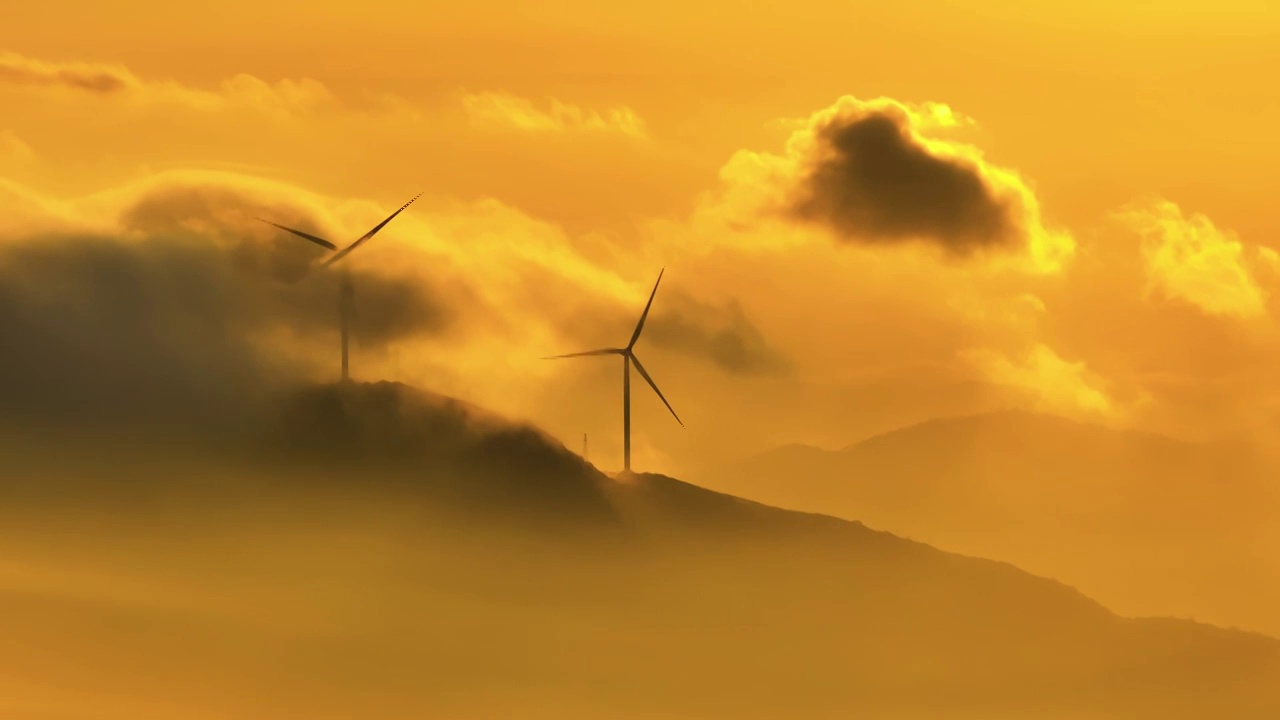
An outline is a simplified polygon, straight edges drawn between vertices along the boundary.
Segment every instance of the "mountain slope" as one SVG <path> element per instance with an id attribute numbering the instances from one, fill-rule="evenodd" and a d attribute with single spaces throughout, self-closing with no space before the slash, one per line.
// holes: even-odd
<path id="1" fill-rule="evenodd" d="M 62 463 L 31 453 L 18 465 L 47 483 L 39 495 L 6 481 L 0 537 L 15 551 L 0 568 L 1 692 L 6 717 L 413 718 L 847 718 L 1271 718 L 1280 710 L 1280 640 L 1185 622 L 1123 619 L 1069 587 L 998 562 L 958 556 L 837 518 L 785 511 L 648 473 L 607 478 L 532 428 L 514 425 L 449 400 L 392 384 L 311 387 L 292 397 L 265 436 L 246 450 L 111 462 Z M 175 483 L 206 473 L 222 481 Z"/>
<path id="2" fill-rule="evenodd" d="M 1280 559 L 1273 550 L 1280 545 L 1280 507 L 1275 479 L 1280 473 L 1265 457 L 1226 446 L 1201 446 L 1152 435 L 1116 431 L 1028 413 L 1013 412 L 937 420 L 879 436 L 834 453 L 790 445 L 701 477 L 708 485 L 786 507 L 834 513 L 963 553 L 1004 559 L 1037 573 L 1061 578 L 1125 613 L 1188 616 L 1280 634 Z"/>

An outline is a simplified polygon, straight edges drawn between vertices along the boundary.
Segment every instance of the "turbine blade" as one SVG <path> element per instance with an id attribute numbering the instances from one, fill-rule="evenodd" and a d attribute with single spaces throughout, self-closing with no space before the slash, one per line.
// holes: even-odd
<path id="1" fill-rule="evenodd" d="M 323 265 L 328 266 L 340 260 L 372 237 L 394 218 L 420 197 L 422 193 L 419 194 L 406 203 L 377 225 L 361 237 L 345 248 L 326 259 Z"/>
<path id="2" fill-rule="evenodd" d="M 329 241 L 314 235 L 270 221 L 260 218 L 256 218 L 260 221 L 308 240 L 330 250 L 336 250 L 336 246 Z"/>
<path id="3" fill-rule="evenodd" d="M 651 377 L 650 377 L 637 357 L 631 353 L 631 359 L 632 363 L 637 370 L 663 402 L 676 420 L 683 428 L 683 423 Z"/>
<path id="4" fill-rule="evenodd" d="M 636 344 L 641 333 L 651 306 L 663 273 L 666 271 L 664 267 L 660 273 L 646 305 L 632 336 L 626 348 L 631 349 Z"/>
<path id="5" fill-rule="evenodd" d="M 625 354 L 624 350 L 616 348 L 605 348 L 596 350 L 573 353 L 541 358 L 544 359 L 556 359 L 576 357 L 605 355 L 614 354 Z"/>

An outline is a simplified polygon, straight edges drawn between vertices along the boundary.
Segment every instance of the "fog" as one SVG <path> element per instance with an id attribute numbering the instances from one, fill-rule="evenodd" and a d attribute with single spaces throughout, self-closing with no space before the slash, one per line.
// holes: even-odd
<path id="1" fill-rule="evenodd" d="M 307 412 L 319 425 L 296 427 L 289 412 L 247 446 L 150 443 L 118 436 L 5 435 L 0 585 L 7 641 L 0 650 L 1 708 L 6 718 L 534 718 L 783 717 L 988 718 L 1201 717 L 1220 710 L 1234 717 L 1265 717 L 1280 704 L 1280 642 L 1178 621 L 1126 621 L 1076 591 L 998 563 L 953 556 L 845 521 L 773 510 L 650 474 L 608 479 L 541 435 L 430 395 L 393 385 L 315 386 L 297 391 L 301 407 L 335 404 L 341 412 Z M 366 439 L 344 449 L 323 441 L 330 421 Z M 438 440 L 402 441 L 422 428 L 427 421 Z"/>

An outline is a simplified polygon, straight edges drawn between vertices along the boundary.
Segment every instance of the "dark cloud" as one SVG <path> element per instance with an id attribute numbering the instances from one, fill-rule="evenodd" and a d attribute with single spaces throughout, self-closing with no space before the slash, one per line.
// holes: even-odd
<path id="1" fill-rule="evenodd" d="M 773 346 L 736 300 L 717 304 L 700 300 L 678 290 L 663 287 L 659 290 L 636 351 L 643 357 L 647 347 L 660 348 L 709 362 L 730 373 L 745 375 L 780 375 L 791 371 L 790 358 Z M 619 347 L 626 344 L 644 306 L 642 297 L 637 304 L 601 309 L 594 298 L 578 300 L 561 313 L 557 322 L 568 340 L 562 344 L 565 352 L 602 347 Z"/>
<path id="2" fill-rule="evenodd" d="M 286 269 L 298 270 L 316 257 L 313 249 L 297 239 L 291 246 L 271 236 L 274 229 L 226 220 L 255 214 L 252 205 L 228 195 L 209 194 L 204 212 L 149 195 L 124 214 L 123 236 L 56 235 L 0 241 L 0 397 L 0 421 L 74 423 L 103 427 L 136 423 L 173 423 L 198 427 L 219 423 L 231 425 L 262 402 L 271 389 L 303 379 L 319 354 L 332 351 L 337 365 L 337 309 L 340 275 L 325 270 L 288 282 Z M 432 293 L 410 269 L 396 276 L 355 268 L 351 270 L 356 289 L 355 340 L 371 349 L 408 337 L 442 331 L 451 319 L 446 303 Z M 236 213 L 223 214 L 219 207 L 243 205 Z"/>
<path id="3" fill-rule="evenodd" d="M 135 87 L 140 84 L 135 77 L 123 69 L 105 65 L 80 63 L 52 63 L 28 58 L 12 53 L 0 53 L 0 82 L 32 86 L 57 86 L 104 94 L 118 93 Z"/>
<path id="4" fill-rule="evenodd" d="M 785 373 L 791 368 L 788 358 L 770 344 L 737 301 L 716 305 L 700 301 L 677 291 L 666 299 L 666 308 L 655 308 L 653 317 L 646 327 L 644 338 L 654 345 L 706 358 L 722 369 L 737 374 L 772 375 Z"/>
<path id="5" fill-rule="evenodd" d="M 259 200 L 238 187 L 208 183 L 161 185 L 150 190 L 121 212 L 119 221 L 124 231 L 150 237 L 190 236 L 206 239 L 225 249 L 239 268 L 250 273 L 268 275 L 283 281 L 297 281 L 307 274 L 309 266 L 327 251 L 305 242 L 294 236 L 261 223 L 257 218 L 267 218 L 321 235 L 330 235 L 331 228 L 318 227 L 314 220 L 294 207 Z"/>
<path id="6" fill-rule="evenodd" d="M 214 241 L 237 271 L 265 282 L 273 291 L 255 298 L 256 308 L 251 311 L 305 333 L 333 332 L 342 274 L 350 276 L 355 289 L 355 324 L 351 332 L 357 341 L 378 346 L 406 336 L 439 332 L 446 328 L 451 318 L 446 300 L 434 294 L 418 274 L 406 269 L 398 275 L 363 270 L 356 256 L 325 270 L 314 270 L 326 250 L 258 221 L 258 217 L 272 218 L 294 227 L 335 239 L 340 247 L 345 244 L 340 234 L 320 225 L 295 208 L 257 201 L 237 188 L 201 185 L 176 185 L 151 192 L 122 214 L 121 221 L 126 230 L 150 237 L 189 237 Z M 375 252 L 380 237 L 359 252 Z"/>
<path id="7" fill-rule="evenodd" d="M 184 243 L 149 243 L 134 247 L 103 237 L 45 238 L 37 243 L 0 248 L 0 332 L 6 340 L 0 358 L 0 390 L 6 398 L 0 417 L 9 422 L 66 421 L 106 427 L 139 421 L 162 422 L 167 415 L 188 421 L 229 419 L 274 375 L 289 368 L 275 366 L 246 341 L 233 278 L 211 248 Z"/>
<path id="8" fill-rule="evenodd" d="M 878 110 L 836 118 L 814 130 L 818 148 L 804 172 L 800 188 L 788 211 L 798 218 L 825 223 L 850 242 L 891 243 L 920 239 L 935 242 L 949 252 L 964 255 L 978 249 L 1015 243 L 1022 234 L 1015 200 L 996 193 L 980 167 L 959 158 L 935 154 L 912 134 L 907 117 Z"/>

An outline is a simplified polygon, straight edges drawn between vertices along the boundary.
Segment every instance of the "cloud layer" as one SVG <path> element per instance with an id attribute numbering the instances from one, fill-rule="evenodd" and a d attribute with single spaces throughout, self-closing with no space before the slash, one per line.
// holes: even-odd
<path id="1" fill-rule="evenodd" d="M 0 82 L 31 86 L 60 87 L 89 92 L 107 94 L 123 92 L 140 88 L 142 84 L 131 72 L 122 66 L 96 63 L 51 62 L 27 57 L 11 52 L 0 53 Z"/>
<path id="2" fill-rule="evenodd" d="M 379 203 L 319 197 L 293 186 L 229 173 L 174 172 L 73 201 L 28 203 L 40 222 L 0 231 L 0 319 L 15 349 L 0 360 L 0 388 L 10 399 L 0 419 L 14 424 L 35 420 L 92 425 L 143 423 L 229 428 L 258 409 L 274 388 L 337 375 L 337 309 L 342 265 L 329 272 L 315 269 L 325 250 L 256 220 L 263 216 L 328 237 L 341 246 L 387 215 Z M 649 277 L 633 286 L 585 259 L 562 233 L 491 200 L 470 205 L 424 198 L 345 264 L 355 286 L 353 361 L 357 378 L 396 377 L 431 388 L 472 388 L 471 397 L 512 413 L 516 394 L 541 394 L 532 378 L 545 373 L 574 374 L 570 368 L 548 368 L 538 357 L 607 332 L 625 338 L 647 294 Z M 670 358 L 683 359 L 725 375 L 780 374 L 788 362 L 732 298 L 706 301 L 677 288 L 664 288 L 644 338 L 649 368 L 660 377 L 671 376 Z M 41 198 L 16 186 L 11 199 Z"/>
<path id="3" fill-rule="evenodd" d="M 205 111 L 246 108 L 269 112 L 288 114 L 314 110 L 337 103 L 336 99 L 324 85 L 312 79 L 283 79 L 273 84 L 243 72 L 228 78 L 214 89 L 199 88 L 172 81 L 143 80 L 124 66 L 103 63 L 61 62 L 32 58 L 9 52 L 0 54 L 0 84 L 24 89 L 66 91 L 153 105 L 174 105 L 189 109 Z"/>

